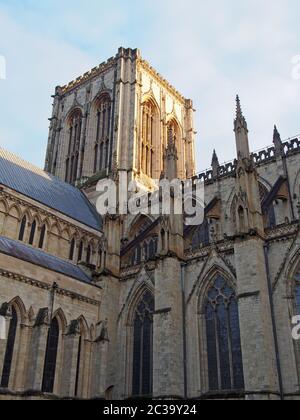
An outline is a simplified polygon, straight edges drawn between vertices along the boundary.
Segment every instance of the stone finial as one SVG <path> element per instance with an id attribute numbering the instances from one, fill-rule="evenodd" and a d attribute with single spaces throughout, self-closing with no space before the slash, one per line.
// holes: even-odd
<path id="1" fill-rule="evenodd" d="M 248 128 L 246 120 L 243 114 L 240 99 L 237 94 L 236 101 L 236 117 L 234 121 L 234 130 L 236 138 L 236 142 L 237 154 L 238 160 L 249 159 L 250 157 L 250 150 L 248 136 Z"/>
<path id="2" fill-rule="evenodd" d="M 276 125 L 274 126 L 273 139 L 273 144 L 274 142 L 276 156 L 282 156 L 283 150 L 283 145 L 280 134 L 278 130 Z"/>
<path id="3" fill-rule="evenodd" d="M 243 117 L 242 108 L 241 109 L 241 104 L 240 99 L 238 94 L 236 97 L 236 118 L 238 118 Z"/>
<path id="4" fill-rule="evenodd" d="M 219 164 L 219 160 L 217 155 L 216 150 L 213 151 L 212 164 L 213 176 L 216 177 L 218 176 L 218 170 L 220 165 Z"/>
<path id="5" fill-rule="evenodd" d="M 235 126 L 235 130 L 237 130 L 239 128 L 244 128 L 248 133 L 248 130 L 247 123 L 242 111 L 241 102 L 239 97 L 237 94 L 236 99 L 236 113 Z"/>

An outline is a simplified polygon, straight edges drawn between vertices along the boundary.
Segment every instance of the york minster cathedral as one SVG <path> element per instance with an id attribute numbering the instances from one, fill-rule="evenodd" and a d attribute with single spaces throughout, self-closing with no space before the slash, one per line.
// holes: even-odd
<path id="1" fill-rule="evenodd" d="M 0 318 L 1 322 L 0 357 L 0 399 L 30 400 L 82 399 L 125 400 L 134 399 L 261 400 L 300 399 L 300 342 L 292 338 L 293 320 L 300 312 L 300 139 L 295 137 L 285 141 L 276 127 L 265 142 L 272 145 L 254 154 L 250 149 L 251 137 L 239 98 L 237 98 L 232 138 L 222 140 L 236 143 L 236 154 L 232 162 L 222 165 L 214 151 L 210 170 L 198 174 L 195 165 L 195 135 L 193 102 L 185 98 L 145 61 L 138 50 L 120 48 L 116 56 L 68 84 L 55 89 L 44 171 L 36 167 L 0 147 Z M 196 226 L 185 225 L 183 217 L 173 213 L 159 217 L 144 214 L 130 215 L 100 216 L 96 210 L 97 184 L 102 179 L 118 179 L 122 173 L 146 191 L 152 191 L 156 179 L 201 180 L 205 186 L 204 222 Z"/>

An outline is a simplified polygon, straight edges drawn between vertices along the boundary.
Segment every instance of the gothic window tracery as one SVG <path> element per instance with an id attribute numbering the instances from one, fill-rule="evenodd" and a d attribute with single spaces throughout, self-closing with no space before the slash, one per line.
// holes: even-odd
<path id="1" fill-rule="evenodd" d="M 244 389 L 244 379 L 240 332 L 238 306 L 236 296 L 234 291 L 219 274 L 213 285 L 207 293 L 205 309 L 207 348 L 209 388 L 212 391 L 217 391 L 240 390 Z"/>
<path id="2" fill-rule="evenodd" d="M 111 110 L 112 112 L 111 101 L 110 96 L 106 95 L 99 99 L 96 108 L 96 135 L 94 153 L 94 174 L 109 167 L 110 140 Z"/>
<path id="3" fill-rule="evenodd" d="M 153 324 L 154 302 L 154 297 L 149 291 L 145 291 L 136 308 L 134 315 L 134 333 L 133 356 L 133 370 L 132 393 L 135 397 L 148 396 L 152 396 L 153 378 Z"/>
<path id="4" fill-rule="evenodd" d="M 68 122 L 68 129 L 69 139 L 68 152 L 66 160 L 66 174 L 65 178 L 66 182 L 75 183 L 77 179 L 81 177 L 80 171 L 78 170 L 79 158 L 81 159 L 80 164 L 80 168 L 83 164 L 84 145 L 81 145 L 81 137 L 83 116 L 81 110 L 77 109 L 71 113 Z"/>
<path id="5" fill-rule="evenodd" d="M 144 174 L 152 178 L 153 178 L 155 169 L 154 155 L 156 139 L 156 129 L 158 114 L 156 107 L 151 101 L 145 102 L 142 107 L 142 135 L 141 158 L 141 169 Z"/>
<path id="6" fill-rule="evenodd" d="M 142 261 L 146 262 L 154 258 L 158 250 L 158 239 L 159 238 L 155 237 L 150 239 L 149 238 L 140 244 L 137 245 L 134 250 L 132 255 L 131 264 L 133 265 L 137 265 L 141 263 Z"/>

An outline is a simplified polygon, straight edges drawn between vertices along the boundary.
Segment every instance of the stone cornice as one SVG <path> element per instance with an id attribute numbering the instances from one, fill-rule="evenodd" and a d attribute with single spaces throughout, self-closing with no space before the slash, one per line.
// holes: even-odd
<path id="1" fill-rule="evenodd" d="M 28 285 L 34 287 L 45 290 L 50 292 L 52 289 L 52 285 L 41 281 L 37 280 L 15 273 L 6 270 L 0 269 L 0 276 L 10 279 L 13 279 L 20 282 Z M 73 300 L 75 299 L 79 301 L 87 303 L 94 306 L 99 306 L 101 302 L 87 297 L 82 295 L 63 288 L 58 287 L 54 292 L 58 295 L 68 297 Z M 86 286 L 96 287 L 97 286 L 91 285 Z"/>

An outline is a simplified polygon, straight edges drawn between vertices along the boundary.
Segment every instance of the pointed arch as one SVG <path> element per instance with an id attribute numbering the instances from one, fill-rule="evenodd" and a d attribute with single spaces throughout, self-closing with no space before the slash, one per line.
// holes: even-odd
<path id="1" fill-rule="evenodd" d="M 207 376 L 205 379 L 207 390 L 215 392 L 237 390 L 242 391 L 244 388 L 244 380 L 242 351 L 239 320 L 238 303 L 235 288 L 234 281 L 224 270 L 217 266 L 213 266 L 206 275 L 199 299 L 199 333 L 202 338 L 203 345 L 201 354 L 203 363 L 207 366 Z"/>
<path id="2" fill-rule="evenodd" d="M 68 324 L 67 319 L 63 310 L 61 309 L 63 308 L 59 308 L 54 312 L 53 316 L 53 320 L 56 317 L 59 323 L 59 327 L 63 335 L 65 334 L 67 330 L 67 326 Z"/>
<path id="3" fill-rule="evenodd" d="M 160 109 L 154 97 L 148 94 L 143 99 L 141 107 L 141 116 L 142 120 L 141 127 L 140 156 L 140 167 L 143 174 L 151 178 L 156 178 L 161 171 L 161 167 L 159 158 L 160 146 Z"/>
<path id="4" fill-rule="evenodd" d="M 71 236 L 70 229 L 69 227 L 65 227 L 62 231 L 62 235 L 63 239 L 67 240 L 65 241 L 70 241 Z"/>
<path id="5" fill-rule="evenodd" d="M 81 106 L 77 105 L 75 105 L 69 110 L 64 119 L 64 122 L 68 123 L 66 124 L 71 124 L 72 122 L 73 117 L 78 115 L 82 115 L 84 114 L 84 110 Z"/>
<path id="6" fill-rule="evenodd" d="M 20 325 L 25 322 L 26 316 L 26 309 L 24 304 L 20 297 L 16 297 L 9 302 L 9 306 L 11 309 L 11 317 L 8 332 L 3 364 L 3 368 L 0 380 L 0 387 L 4 388 L 8 388 L 17 362 L 16 356 L 18 352 L 19 342 L 20 329 Z"/>
<path id="7" fill-rule="evenodd" d="M 112 99 L 108 91 L 102 91 L 93 101 L 91 113 L 92 115 L 92 121 L 91 128 L 92 132 L 91 137 L 93 139 L 94 149 L 94 164 L 93 173 L 96 173 L 109 167 L 111 163 L 111 143 L 112 121 Z"/>
<path id="8" fill-rule="evenodd" d="M 12 217 L 18 220 L 20 220 L 21 214 L 22 213 L 20 207 L 18 205 L 14 204 L 13 204 L 9 209 L 8 213 L 10 217 Z"/>
<path id="9" fill-rule="evenodd" d="M 15 345 L 19 320 L 17 312 L 14 305 L 12 305 L 11 310 L 11 316 L 7 339 L 6 348 L 4 357 L 3 368 L 1 377 L 0 388 L 8 388 L 10 382 L 13 360 L 15 349 Z"/>
<path id="10" fill-rule="evenodd" d="M 81 315 L 78 319 L 79 325 L 80 327 L 80 331 L 84 339 L 87 340 L 90 338 L 90 329 L 88 325 L 88 323 L 84 315 Z"/>
<path id="11" fill-rule="evenodd" d="M 67 153 L 65 165 L 65 181 L 74 184 L 78 177 L 81 177 L 80 170 L 81 166 L 81 162 L 79 160 L 80 155 L 84 154 L 84 144 L 82 144 L 82 135 L 83 117 L 84 113 L 81 108 L 77 106 L 70 111 L 67 116 L 66 121 L 67 134 L 69 138 L 68 143 Z"/>
<path id="12" fill-rule="evenodd" d="M 2 213 L 6 213 L 4 214 L 8 213 L 8 205 L 6 201 L 7 200 L 1 199 L 0 202 L 0 212 Z"/>
<path id="13" fill-rule="evenodd" d="M 139 214 L 134 217 L 134 218 L 129 225 L 127 229 L 126 236 L 130 240 L 134 239 L 137 236 L 143 231 L 147 229 L 155 220 L 151 215 L 145 214 Z"/>
<path id="14" fill-rule="evenodd" d="M 50 233 L 54 235 L 61 236 L 62 236 L 62 229 L 59 223 L 60 222 L 54 221 L 56 222 L 53 222 L 50 229 Z"/>
<path id="15" fill-rule="evenodd" d="M 198 281 L 198 286 L 196 294 L 198 297 L 198 308 L 200 312 L 205 302 L 205 297 L 208 291 L 212 285 L 215 278 L 219 276 L 223 277 L 230 287 L 236 290 L 236 280 L 231 273 L 218 264 L 214 264 L 206 270 L 206 272 L 200 274 Z"/>
<path id="16" fill-rule="evenodd" d="M 129 292 L 128 297 L 127 295 L 125 306 L 119 316 L 119 319 L 124 311 L 125 313 L 125 322 L 127 326 L 132 326 L 134 313 L 135 308 L 138 302 L 145 291 L 147 291 L 154 295 L 155 292 L 154 287 L 143 275 L 141 271 L 139 276 Z"/>
<path id="17" fill-rule="evenodd" d="M 25 323 L 27 318 L 27 311 L 24 303 L 22 299 L 18 296 L 14 297 L 9 303 L 10 307 L 14 306 L 16 310 L 21 323 Z"/>

